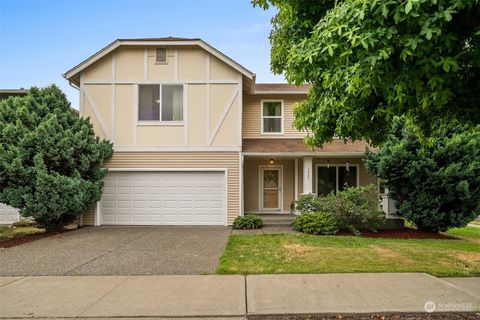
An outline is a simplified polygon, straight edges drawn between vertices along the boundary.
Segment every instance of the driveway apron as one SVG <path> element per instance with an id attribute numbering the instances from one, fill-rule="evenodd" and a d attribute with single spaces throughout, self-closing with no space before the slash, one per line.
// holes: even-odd
<path id="1" fill-rule="evenodd" d="M 0 250 L 0 276 L 56 275 L 128 275 L 209 274 L 214 273 L 226 244 L 231 230 L 225 227 L 157 226 L 117 226 L 113 227 L 104 226 L 100 227 L 89 227 L 39 240 L 14 247 Z"/>

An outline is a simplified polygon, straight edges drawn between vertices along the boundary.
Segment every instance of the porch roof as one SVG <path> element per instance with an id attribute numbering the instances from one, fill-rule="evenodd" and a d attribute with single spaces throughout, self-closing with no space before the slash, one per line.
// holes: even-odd
<path id="1" fill-rule="evenodd" d="M 330 156 L 335 155 L 342 156 L 363 156 L 367 146 L 373 151 L 378 151 L 378 148 L 372 148 L 364 141 L 357 141 L 353 142 L 349 141 L 345 143 L 344 140 L 336 139 L 320 148 L 314 149 L 304 143 L 302 139 L 244 139 L 243 142 L 242 151 L 247 154 L 265 154 L 265 156 L 273 154 L 292 154 L 318 156 Z"/>

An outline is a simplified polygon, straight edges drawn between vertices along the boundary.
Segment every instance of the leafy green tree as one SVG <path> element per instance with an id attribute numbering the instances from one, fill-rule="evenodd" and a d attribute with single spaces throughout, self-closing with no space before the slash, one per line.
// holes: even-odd
<path id="1" fill-rule="evenodd" d="M 96 136 L 88 119 L 80 118 L 72 108 L 65 96 L 58 87 L 53 85 L 42 89 L 31 88 L 25 97 L 11 97 L 0 102 L 0 201 L 18 209 L 23 217 L 31 216 L 40 223 L 48 227 L 53 227 L 70 222 L 100 199 L 105 175 L 108 171 L 102 168 L 102 162 L 112 156 L 112 145 L 106 141 L 101 141 Z"/>
<path id="2" fill-rule="evenodd" d="M 415 223 L 418 228 L 437 231 L 444 231 L 451 227 L 463 227 L 475 218 L 480 212 L 480 127 L 469 129 L 459 125 L 442 125 L 436 134 L 436 138 L 431 138 L 426 144 L 417 132 L 417 128 L 408 121 L 396 118 L 394 122 L 392 129 L 387 141 L 378 153 L 366 152 L 366 166 L 370 172 L 384 178 L 391 197 L 398 201 L 399 215 Z"/>
<path id="3" fill-rule="evenodd" d="M 317 0 L 252 0 L 253 5 L 265 9 L 272 5 L 279 10 L 272 20 L 271 43 L 271 69 L 278 74 L 284 73 L 289 82 L 300 84 L 306 82 L 312 84 L 308 99 L 295 108 L 295 125 L 298 129 L 307 130 L 312 134 L 305 141 L 314 146 L 319 146 L 337 136 L 347 139 L 364 139 L 376 145 L 381 144 L 388 135 L 388 130 L 395 116 L 408 115 L 420 128 L 423 135 L 430 136 L 440 120 L 455 118 L 465 124 L 480 124 L 480 0 Z"/>

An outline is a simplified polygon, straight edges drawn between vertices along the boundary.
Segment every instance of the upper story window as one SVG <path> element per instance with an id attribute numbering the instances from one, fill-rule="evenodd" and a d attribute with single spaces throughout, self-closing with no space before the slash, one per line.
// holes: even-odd
<path id="1" fill-rule="evenodd" d="M 167 49 L 165 48 L 157 48 L 156 51 L 156 63 L 159 64 L 163 64 L 167 63 Z"/>
<path id="2" fill-rule="evenodd" d="M 138 119 L 140 121 L 151 121 L 174 122 L 179 122 L 183 121 L 183 85 L 168 85 L 165 84 L 161 85 L 139 85 Z"/>
<path id="3" fill-rule="evenodd" d="M 272 100 L 263 100 L 262 103 L 261 126 L 261 130 L 262 134 L 283 134 L 283 101 L 279 100 L 274 101 Z"/>

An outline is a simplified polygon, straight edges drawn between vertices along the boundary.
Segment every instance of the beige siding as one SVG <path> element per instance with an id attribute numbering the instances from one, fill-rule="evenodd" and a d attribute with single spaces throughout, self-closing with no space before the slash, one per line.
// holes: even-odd
<path id="1" fill-rule="evenodd" d="M 294 178 L 294 159 L 281 159 L 275 160 L 275 164 L 269 165 L 269 159 L 246 159 L 244 162 L 244 190 L 245 204 L 244 209 L 246 213 L 251 212 L 259 212 L 260 208 L 259 199 L 260 177 L 259 176 L 260 173 L 259 166 L 282 166 L 283 170 L 283 186 L 282 184 L 283 197 L 282 212 L 290 212 L 290 206 L 295 198 L 294 193 L 295 189 Z"/>
<path id="2" fill-rule="evenodd" d="M 86 96 L 87 94 L 90 103 L 88 103 L 91 113 L 91 119 L 97 123 L 100 127 L 100 123 L 103 123 L 105 131 L 106 137 L 110 139 L 113 135 L 112 119 L 111 100 L 112 99 L 111 92 L 111 85 L 85 85 L 84 90 Z M 92 108 L 95 108 L 95 113 L 94 113 Z"/>
<path id="3" fill-rule="evenodd" d="M 175 78 L 175 68 L 176 64 L 175 59 L 178 52 L 178 48 L 172 47 L 167 48 L 167 59 L 168 63 L 156 63 L 156 47 L 146 47 L 148 57 L 147 66 L 146 78 L 149 80 L 157 80 L 166 81 L 171 80 Z"/>
<path id="4" fill-rule="evenodd" d="M 178 54 L 179 58 L 178 67 L 178 74 L 179 80 L 198 80 L 207 78 L 207 64 L 206 62 L 208 53 L 202 49 L 195 47 L 187 48 L 189 47 L 183 47 Z"/>
<path id="5" fill-rule="evenodd" d="M 172 126 L 164 126 L 140 125 L 136 127 L 137 133 L 137 145 L 146 146 L 179 146 L 184 145 L 184 125 Z"/>
<path id="6" fill-rule="evenodd" d="M 94 109 L 91 105 L 89 101 L 84 97 L 83 98 L 83 109 L 82 116 L 86 118 L 89 118 L 89 120 L 92 124 L 94 132 L 98 135 L 97 136 L 103 139 L 107 139 L 110 138 L 101 126 L 100 121 L 95 114 Z"/>
<path id="7" fill-rule="evenodd" d="M 81 73 L 84 81 L 81 100 L 83 108 L 82 115 L 90 117 L 95 131 L 100 137 L 109 139 L 114 143 L 114 147 L 150 147 L 154 146 L 177 147 L 241 147 L 241 131 L 239 118 L 241 107 L 241 81 L 237 85 L 230 82 L 241 80 L 240 73 L 215 57 L 210 57 L 206 51 L 197 47 L 167 47 L 167 64 L 156 64 L 155 59 L 156 47 L 138 47 L 120 47 L 109 55 L 101 59 Z M 184 120 L 180 126 L 158 124 L 145 126 L 136 124 L 138 99 L 135 95 L 136 86 L 143 81 L 184 83 L 186 92 Z M 210 84 L 204 83 L 210 79 L 229 82 Z M 124 83 L 110 84 L 114 80 Z"/>
<path id="8" fill-rule="evenodd" d="M 85 81 L 94 80 L 112 80 L 112 54 L 109 54 L 99 60 L 89 67 L 82 71 L 82 75 Z"/>
<path id="9" fill-rule="evenodd" d="M 216 85 L 210 85 L 210 134 L 211 138 L 215 135 L 211 145 L 218 146 L 240 146 L 240 129 L 239 131 L 240 122 L 238 118 L 240 105 L 238 85 Z M 233 101 L 231 97 L 235 97 Z"/>
<path id="10" fill-rule="evenodd" d="M 124 48 L 120 47 L 114 52 L 115 58 L 115 79 L 120 81 L 135 80 L 144 80 L 144 48 L 140 47 L 128 47 Z"/>
<path id="11" fill-rule="evenodd" d="M 293 127 L 293 105 L 301 100 L 306 98 L 306 95 L 248 95 L 248 94 L 243 97 L 244 108 L 243 109 L 243 139 L 260 138 L 303 138 L 306 134 L 299 131 Z M 284 135 L 265 135 L 261 134 L 261 100 L 283 100 L 284 104 Z"/>
<path id="12" fill-rule="evenodd" d="M 115 132 L 115 141 L 116 145 L 123 146 L 130 146 L 134 144 L 133 129 L 133 119 L 134 115 L 133 98 L 133 93 L 134 89 L 132 85 L 116 85 L 115 92 L 116 99 L 115 108 L 115 120 L 117 129 Z"/>
<path id="13" fill-rule="evenodd" d="M 189 85 L 189 96 L 193 98 L 194 96 L 196 100 L 189 103 L 188 116 L 189 120 L 188 140 L 188 144 L 192 146 L 202 146 L 206 145 L 207 141 L 206 120 L 206 109 L 207 85 L 200 85 Z"/>
<path id="14" fill-rule="evenodd" d="M 228 202 L 227 206 L 228 214 L 228 224 L 231 225 L 233 221 L 239 214 L 239 152 L 151 152 L 147 153 L 143 152 L 128 152 L 130 153 L 115 152 L 111 160 L 107 161 L 104 167 L 111 168 L 177 168 L 181 169 L 210 168 L 227 169 L 227 174 Z"/>
<path id="15" fill-rule="evenodd" d="M 82 222 L 83 226 L 92 226 L 94 225 L 94 221 L 95 209 L 93 208 L 90 209 L 85 211 L 82 216 Z"/>
<path id="16" fill-rule="evenodd" d="M 225 63 L 217 58 L 212 56 L 211 55 L 210 66 L 210 76 L 212 80 L 238 80 L 239 78 L 239 73 L 235 70 L 229 66 L 225 65 Z"/>

